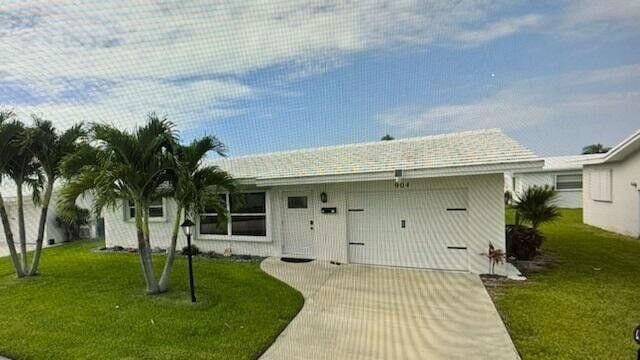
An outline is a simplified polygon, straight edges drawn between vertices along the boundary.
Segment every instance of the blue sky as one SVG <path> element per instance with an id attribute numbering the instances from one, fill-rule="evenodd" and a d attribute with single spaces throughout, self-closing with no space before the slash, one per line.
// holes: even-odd
<path id="1" fill-rule="evenodd" d="M 271 3 L 202 1 L 124 2 L 79 1 L 71 4 L 11 0 L 0 5 L 0 107 L 13 109 L 23 116 L 36 112 L 62 128 L 80 120 L 108 122 L 127 129 L 143 122 L 146 113 L 153 110 L 174 120 L 186 139 L 215 133 L 235 155 L 376 140 L 387 133 L 399 138 L 484 128 L 500 128 L 541 155 L 577 154 L 584 145 L 596 142 L 613 145 L 640 127 L 640 4 L 636 1 L 512 1 L 460 0 L 354 2 L 280 1 Z"/>

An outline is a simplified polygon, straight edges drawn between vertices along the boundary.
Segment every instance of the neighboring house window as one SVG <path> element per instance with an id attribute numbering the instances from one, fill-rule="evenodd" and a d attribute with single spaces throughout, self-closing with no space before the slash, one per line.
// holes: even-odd
<path id="1" fill-rule="evenodd" d="M 219 194 L 221 203 L 223 203 L 230 215 L 229 221 L 226 225 L 218 226 L 218 215 L 215 209 L 206 209 L 205 213 L 201 214 L 199 232 L 200 234 L 211 235 L 252 236 L 266 236 L 266 192 L 253 192 L 245 193 Z"/>
<path id="2" fill-rule="evenodd" d="M 164 212 L 163 199 L 159 199 L 154 201 L 149 205 L 148 209 L 150 218 L 160 218 L 164 217 Z M 135 205 L 133 201 L 129 199 L 128 204 L 128 219 L 135 218 Z"/>
<path id="3" fill-rule="evenodd" d="M 590 173 L 590 178 L 589 182 L 590 190 L 590 196 L 592 200 L 599 201 L 612 201 L 611 188 L 611 172 L 610 168 L 605 170 L 595 170 Z"/>
<path id="4" fill-rule="evenodd" d="M 582 190 L 582 174 L 573 174 L 571 175 L 556 175 L 556 183 L 555 185 L 557 190 Z"/>

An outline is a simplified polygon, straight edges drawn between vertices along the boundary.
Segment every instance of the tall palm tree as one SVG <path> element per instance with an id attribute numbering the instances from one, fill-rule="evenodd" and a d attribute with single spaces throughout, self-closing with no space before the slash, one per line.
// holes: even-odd
<path id="1" fill-rule="evenodd" d="M 0 111 L 0 182 L 9 175 L 9 166 L 14 154 L 16 150 L 15 145 L 16 140 L 21 128 L 20 124 L 15 118 L 15 114 L 11 111 Z M 4 200 L 0 192 L 0 219 L 2 223 L 7 245 L 17 277 L 23 277 L 24 273 L 15 247 L 14 237 L 9 220 Z"/>
<path id="2" fill-rule="evenodd" d="M 36 241 L 36 246 L 30 268 L 27 275 L 33 275 L 37 274 L 38 267 L 42 249 L 44 233 L 48 210 L 52 195 L 55 182 L 60 177 L 60 164 L 63 158 L 75 152 L 78 147 L 78 140 L 86 134 L 81 124 L 75 125 L 59 134 L 51 122 L 34 116 L 34 124 L 32 128 L 28 128 L 25 134 L 23 141 L 29 150 L 38 161 L 46 178 L 43 196 L 41 203 L 41 210 Z"/>
<path id="3" fill-rule="evenodd" d="M 598 144 L 593 144 L 583 147 L 582 152 L 582 154 L 593 154 L 606 153 L 612 148 L 603 146 L 601 143 L 596 143 Z"/>
<path id="4" fill-rule="evenodd" d="M 21 256 L 20 271 L 16 273 L 20 276 L 27 275 L 27 245 L 24 210 L 23 186 L 31 187 L 33 204 L 40 204 L 40 197 L 43 181 L 43 176 L 40 165 L 34 157 L 30 149 L 34 145 L 30 142 L 26 141 L 27 138 L 26 133 L 28 131 L 20 121 L 13 124 L 16 138 L 11 142 L 10 149 L 11 154 L 5 169 L 6 175 L 12 179 L 16 186 L 16 197 L 18 212 L 18 232 Z"/>
<path id="5" fill-rule="evenodd" d="M 176 175 L 172 182 L 173 191 L 172 196 L 176 203 L 176 211 L 171 240 L 168 250 L 164 268 L 159 281 L 159 289 L 162 293 L 168 289 L 169 278 L 171 273 L 176 253 L 176 248 L 181 219 L 184 211 L 185 216 L 194 217 L 201 213 L 207 207 L 213 208 L 221 215 L 218 219 L 222 222 L 226 222 L 226 207 L 219 200 L 217 193 L 224 191 L 232 191 L 235 187 L 234 182 L 229 174 L 214 166 L 204 166 L 203 161 L 207 153 L 214 152 L 221 156 L 225 155 L 224 145 L 214 137 L 208 136 L 195 140 L 189 146 L 178 146 L 175 156 L 177 161 Z"/>
<path id="6" fill-rule="evenodd" d="M 94 210 L 97 214 L 105 207 L 116 208 L 124 201 L 133 201 L 135 208 L 135 224 L 137 232 L 138 251 L 148 294 L 154 294 L 160 292 L 154 276 L 149 235 L 149 205 L 164 195 L 162 185 L 174 177 L 176 165 L 173 154 L 177 143 L 177 134 L 174 124 L 165 118 L 159 118 L 153 114 L 149 114 L 147 123 L 131 132 L 103 124 L 93 124 L 90 130 L 90 139 L 96 147 L 87 145 L 80 148 L 78 152 L 64 161 L 65 175 L 69 179 L 60 192 L 58 207 L 62 216 L 71 213 L 77 198 L 86 192 L 90 192 L 94 199 Z"/>

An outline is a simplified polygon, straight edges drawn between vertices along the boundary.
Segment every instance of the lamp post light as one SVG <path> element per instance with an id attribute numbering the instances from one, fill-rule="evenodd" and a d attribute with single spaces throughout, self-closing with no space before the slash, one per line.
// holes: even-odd
<path id="1" fill-rule="evenodd" d="M 640 325 L 639 325 L 635 328 L 634 333 L 634 339 L 637 344 L 640 345 Z M 637 359 L 640 360 L 640 349 L 638 349 L 637 355 Z"/>
<path id="2" fill-rule="evenodd" d="M 189 219 L 185 219 L 181 226 L 185 235 L 187 239 L 188 257 L 189 282 L 190 288 L 191 302 L 194 303 L 196 302 L 194 285 L 193 269 L 192 264 L 192 256 L 191 237 L 193 229 L 195 224 Z"/>

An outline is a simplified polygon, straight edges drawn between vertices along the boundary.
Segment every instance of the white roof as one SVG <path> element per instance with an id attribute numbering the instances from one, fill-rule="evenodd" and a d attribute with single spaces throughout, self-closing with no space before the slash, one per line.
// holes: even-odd
<path id="1" fill-rule="evenodd" d="M 640 150 L 640 129 L 633 134 L 624 140 L 609 151 L 601 157 L 587 161 L 586 164 L 598 164 L 614 162 L 621 161 L 631 154 L 635 153 L 636 151 Z"/>
<path id="2" fill-rule="evenodd" d="M 564 156 L 548 157 L 544 158 L 544 165 L 541 171 L 558 171 L 577 170 L 581 170 L 585 162 L 592 160 L 601 158 L 605 156 L 605 154 L 587 154 L 585 155 L 574 155 Z"/>
<path id="3" fill-rule="evenodd" d="M 267 154 L 216 159 L 208 161 L 229 172 L 233 177 L 267 185 L 304 183 L 385 179 L 392 178 L 394 170 L 402 169 L 407 177 L 427 177 L 481 173 L 496 173 L 516 169 L 541 169 L 542 161 L 535 154 L 497 129 L 491 129 L 387 141 L 383 141 L 280 152 Z M 378 174 L 378 179 L 367 176 L 372 174 Z M 353 176 L 360 175 L 359 179 Z"/>

